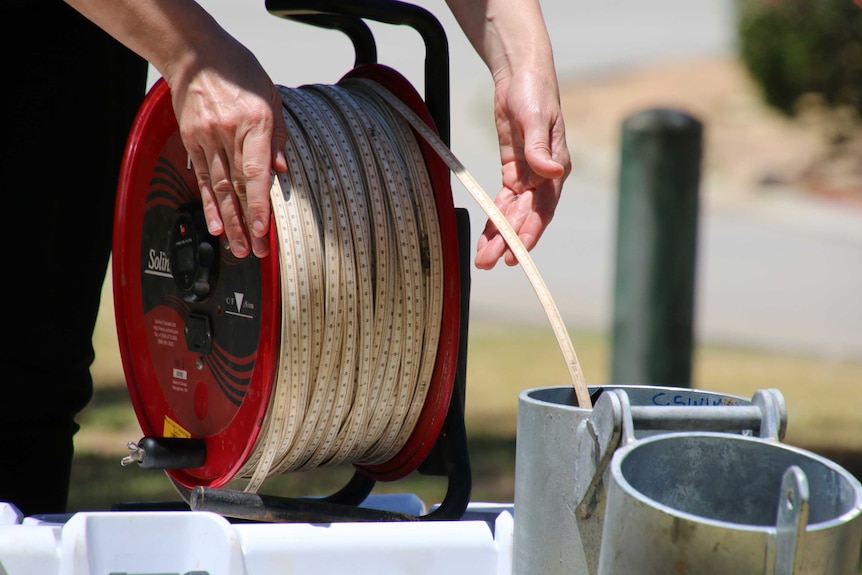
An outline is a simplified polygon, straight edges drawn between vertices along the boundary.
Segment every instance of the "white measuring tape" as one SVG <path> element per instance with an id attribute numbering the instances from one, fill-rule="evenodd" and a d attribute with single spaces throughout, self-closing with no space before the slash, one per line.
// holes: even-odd
<path id="1" fill-rule="evenodd" d="M 585 408 L 591 408 L 591 401 L 584 376 L 574 348 L 553 298 L 535 264 L 517 234 L 497 206 L 468 171 L 436 134 L 413 112 L 382 86 L 378 86 L 377 90 L 384 99 L 404 116 L 415 130 L 422 136 L 459 179 L 475 200 L 496 226 L 519 262 L 534 290 L 548 318 L 565 359 L 579 406 Z"/>
<path id="2" fill-rule="evenodd" d="M 425 402 L 438 349 L 443 301 L 443 249 L 432 185 L 412 126 L 451 169 L 498 228 L 527 275 L 551 323 L 569 369 L 580 407 L 592 407 L 575 351 L 549 291 L 521 241 L 498 208 L 430 127 L 399 99 L 375 81 L 352 77 L 335 86 L 311 85 L 296 89 L 281 88 L 289 137 L 285 149 L 289 171 L 273 180 L 271 196 L 279 249 L 283 319 L 277 376 L 260 435 L 237 477 L 248 479 L 245 491 L 257 491 L 267 477 L 287 472 L 347 462 L 369 466 L 388 461 L 406 445 Z"/>

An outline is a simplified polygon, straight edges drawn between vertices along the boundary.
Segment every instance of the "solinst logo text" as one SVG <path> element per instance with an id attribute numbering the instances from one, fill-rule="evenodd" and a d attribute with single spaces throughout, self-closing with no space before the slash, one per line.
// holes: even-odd
<path id="1" fill-rule="evenodd" d="M 144 272 L 145 274 L 167 277 L 171 277 L 171 271 L 170 260 L 167 254 L 163 251 L 158 251 L 154 249 L 150 249 L 148 253 L 147 267 Z"/>

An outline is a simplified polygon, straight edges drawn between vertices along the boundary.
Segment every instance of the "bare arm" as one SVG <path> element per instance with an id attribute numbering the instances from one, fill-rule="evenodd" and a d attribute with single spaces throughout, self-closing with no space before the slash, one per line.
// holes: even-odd
<path id="1" fill-rule="evenodd" d="M 287 170 L 283 152 L 286 130 L 281 112 L 281 100 L 271 80 L 251 53 L 220 26 L 202 7 L 192 0 L 67 0 L 68 4 L 148 61 L 161 73 L 171 89 L 173 107 L 179 123 L 181 136 L 195 168 L 210 233 L 217 236 L 224 232 L 231 243 L 231 251 L 239 257 L 246 257 L 252 248 L 259 257 L 268 255 L 271 171 Z"/>
<path id="2" fill-rule="evenodd" d="M 502 187 L 495 201 L 514 228 L 527 249 L 533 249 L 552 218 L 565 181 L 571 170 L 571 161 L 565 138 L 565 127 L 561 111 L 559 91 L 551 44 L 538 0 L 446 0 L 465 34 L 492 74 L 495 84 L 494 109 L 500 147 L 502 170 Z M 502 256 L 508 265 L 515 265 L 517 261 L 494 225 L 489 220 L 479 240 L 475 262 L 478 268 L 491 269 Z"/>

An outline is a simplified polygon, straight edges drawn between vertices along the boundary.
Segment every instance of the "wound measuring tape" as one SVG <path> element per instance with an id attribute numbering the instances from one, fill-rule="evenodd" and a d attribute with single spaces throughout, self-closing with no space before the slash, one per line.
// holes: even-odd
<path id="1" fill-rule="evenodd" d="M 235 478 L 247 479 L 246 491 L 256 491 L 267 477 L 284 472 L 349 462 L 374 479 L 389 480 L 405 476 L 420 466 L 437 439 L 451 399 L 458 348 L 459 299 L 458 250 L 448 169 L 452 169 L 504 235 L 542 301 L 567 360 L 581 407 L 589 404 L 576 356 L 541 277 L 518 239 L 496 207 L 435 134 L 423 101 L 404 78 L 384 66 L 372 65 L 355 68 L 335 86 L 280 87 L 288 126 L 288 173 L 274 180 L 272 196 L 274 231 L 270 258 L 237 260 L 219 239 L 209 237 L 201 220 L 194 176 L 178 137 L 166 87 L 156 84 L 135 125 L 124 165 L 116 215 L 114 276 L 118 334 L 130 393 L 141 427 L 148 436 L 204 438 L 208 452 L 204 466 L 167 471 L 179 487 L 221 486 Z"/>

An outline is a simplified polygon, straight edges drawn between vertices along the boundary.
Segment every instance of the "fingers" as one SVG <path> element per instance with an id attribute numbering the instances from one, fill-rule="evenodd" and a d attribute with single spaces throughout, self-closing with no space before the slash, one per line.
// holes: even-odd
<path id="1" fill-rule="evenodd" d="M 258 257 L 266 257 L 269 253 L 269 243 L 267 237 L 269 232 L 271 208 L 270 203 L 270 190 L 272 183 L 272 173 L 270 167 L 272 155 L 270 138 L 268 134 L 255 134 L 246 138 L 240 154 L 234 162 L 241 167 L 241 177 L 236 179 L 234 191 L 241 204 L 245 226 L 243 230 L 252 243 L 253 252 Z"/>
<path id="2" fill-rule="evenodd" d="M 476 250 L 476 255 L 474 259 L 474 265 L 479 269 L 489 270 L 494 268 L 497 262 L 507 250 L 506 242 L 500 234 L 495 224 L 489 219 L 479 239 Z"/>
<path id="3" fill-rule="evenodd" d="M 515 194 L 511 189 L 505 188 L 496 196 L 495 203 L 521 241 L 527 251 L 531 250 L 536 244 L 544 228 L 538 217 L 535 204 L 536 196 L 533 191 L 527 191 L 521 194 Z M 492 269 L 502 257 L 509 266 L 517 265 L 518 261 L 516 256 L 507 243 L 495 224 L 489 219 L 478 242 L 474 263 L 478 269 Z"/>
<path id="4" fill-rule="evenodd" d="M 270 190 L 272 182 L 272 168 L 282 172 L 286 170 L 286 161 L 283 150 L 283 138 L 269 136 L 262 133 L 248 136 L 237 146 L 230 163 L 226 151 L 222 149 L 209 152 L 209 160 L 202 148 L 198 148 L 192 158 L 196 171 L 205 216 L 209 233 L 215 236 L 226 235 L 230 251 L 238 258 L 245 258 L 252 252 L 258 257 L 266 257 L 270 252 L 269 235 L 271 217 Z M 274 153 L 272 147 L 278 139 L 280 147 Z"/>
<path id="5" fill-rule="evenodd" d="M 241 178 L 235 179 L 234 189 L 236 197 L 240 200 L 245 226 L 244 230 L 251 241 L 253 253 L 258 257 L 266 257 L 270 252 L 268 236 L 270 229 L 271 214 L 270 191 L 272 185 L 273 171 L 280 173 L 287 171 L 287 162 L 284 152 L 284 147 L 287 137 L 286 127 L 282 115 L 274 114 L 271 133 L 264 129 L 251 130 L 237 150 L 234 165 L 240 167 Z M 273 89 L 270 98 L 270 104 L 273 110 L 280 112 L 282 104 L 280 95 Z"/>
<path id="6" fill-rule="evenodd" d="M 269 239 L 271 216 L 270 193 L 273 171 L 284 172 L 288 168 L 283 149 L 287 138 L 280 95 L 261 69 L 249 68 L 247 77 L 236 78 L 217 70 L 202 72 L 194 79 L 195 90 L 177 88 L 172 94 L 183 143 L 188 151 L 196 175 L 209 234 L 222 238 L 236 257 L 244 258 L 253 253 L 258 257 L 266 257 L 271 252 Z"/>
<path id="7" fill-rule="evenodd" d="M 527 115 L 521 122 L 523 137 L 510 137 L 518 132 L 506 124 L 498 125 L 498 132 L 501 136 L 501 157 L 503 161 L 503 187 L 495 201 L 527 251 L 533 250 L 553 217 L 565 181 L 571 171 L 571 160 L 565 140 L 565 129 L 560 115 L 552 113 L 548 119 L 540 114 Z M 501 258 L 510 266 L 518 265 L 518 259 L 496 226 L 489 220 L 479 240 L 474 264 L 480 269 L 492 269 Z"/>
<path id="8" fill-rule="evenodd" d="M 193 166 L 197 180 L 202 202 L 205 219 L 208 231 L 213 236 L 218 237 L 223 233 L 224 229 L 213 187 L 209 167 L 209 163 L 201 147 L 189 147 L 188 149 L 192 166 Z"/>
<path id="9" fill-rule="evenodd" d="M 193 160 L 196 172 L 205 216 L 209 233 L 215 237 L 225 234 L 230 251 L 238 258 L 247 257 L 251 251 L 249 247 L 251 240 L 245 224 L 246 198 L 246 186 L 242 180 L 240 170 L 231 167 L 224 149 L 210 153 L 210 160 L 202 151 L 194 155 Z"/>

